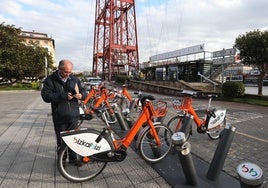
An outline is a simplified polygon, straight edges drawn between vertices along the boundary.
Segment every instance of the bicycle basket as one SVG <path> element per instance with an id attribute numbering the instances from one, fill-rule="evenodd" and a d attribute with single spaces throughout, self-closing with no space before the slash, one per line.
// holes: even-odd
<path id="1" fill-rule="evenodd" d="M 173 105 L 174 109 L 179 110 L 184 110 L 188 109 L 191 105 L 192 101 L 192 98 L 190 97 L 184 97 L 180 99 L 177 99 L 173 100 Z"/>
<path id="2" fill-rule="evenodd" d="M 167 106 L 167 102 L 161 101 L 157 101 L 155 105 L 154 106 L 154 116 L 157 117 L 164 117 L 167 113 L 168 109 Z"/>

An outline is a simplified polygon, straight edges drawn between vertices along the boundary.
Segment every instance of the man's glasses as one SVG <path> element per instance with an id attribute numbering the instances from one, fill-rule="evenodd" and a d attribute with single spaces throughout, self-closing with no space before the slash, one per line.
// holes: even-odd
<path id="1" fill-rule="evenodd" d="M 72 72 L 65 71 L 61 71 L 66 74 L 71 74 Z"/>

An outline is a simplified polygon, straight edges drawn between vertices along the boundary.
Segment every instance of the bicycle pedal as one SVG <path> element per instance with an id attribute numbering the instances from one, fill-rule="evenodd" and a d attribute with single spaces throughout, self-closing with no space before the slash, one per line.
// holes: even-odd
<path id="1" fill-rule="evenodd" d="M 197 128 L 197 132 L 200 133 L 206 133 L 206 127 L 204 126 L 199 127 L 201 128 Z"/>
<path id="2" fill-rule="evenodd" d="M 82 160 L 83 163 L 88 163 L 90 160 L 90 158 L 88 157 L 83 157 Z"/>

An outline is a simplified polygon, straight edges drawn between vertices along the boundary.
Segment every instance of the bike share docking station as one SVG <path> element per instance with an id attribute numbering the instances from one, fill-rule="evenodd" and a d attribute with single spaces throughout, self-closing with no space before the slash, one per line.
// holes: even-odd
<path id="1" fill-rule="evenodd" d="M 191 126 L 193 122 L 193 116 L 187 115 L 183 121 L 183 124 L 180 132 L 175 132 L 172 137 L 173 142 L 176 148 L 183 174 L 186 181 L 182 182 L 177 182 L 176 185 L 171 185 L 174 187 L 188 187 L 192 186 L 201 187 L 218 187 L 216 188 L 225 187 L 239 187 L 239 182 L 235 179 L 224 173 L 221 173 L 225 160 L 233 139 L 235 131 L 234 127 L 227 125 L 223 131 L 218 144 L 212 160 L 209 166 L 201 160 L 191 155 L 191 146 L 190 142 L 186 139 L 185 135 L 189 133 Z M 207 172 L 204 171 L 207 170 Z"/>

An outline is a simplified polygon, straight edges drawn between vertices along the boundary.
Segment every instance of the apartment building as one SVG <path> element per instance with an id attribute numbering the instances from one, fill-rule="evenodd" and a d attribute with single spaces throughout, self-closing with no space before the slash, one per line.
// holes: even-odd
<path id="1" fill-rule="evenodd" d="M 55 42 L 53 38 L 48 36 L 46 33 L 42 33 L 33 31 L 22 31 L 21 36 L 25 41 L 25 42 L 29 44 L 30 43 L 36 43 L 43 47 L 48 49 L 48 51 L 52 58 L 54 63 L 54 67 L 56 67 L 56 61 L 55 46 Z"/>

